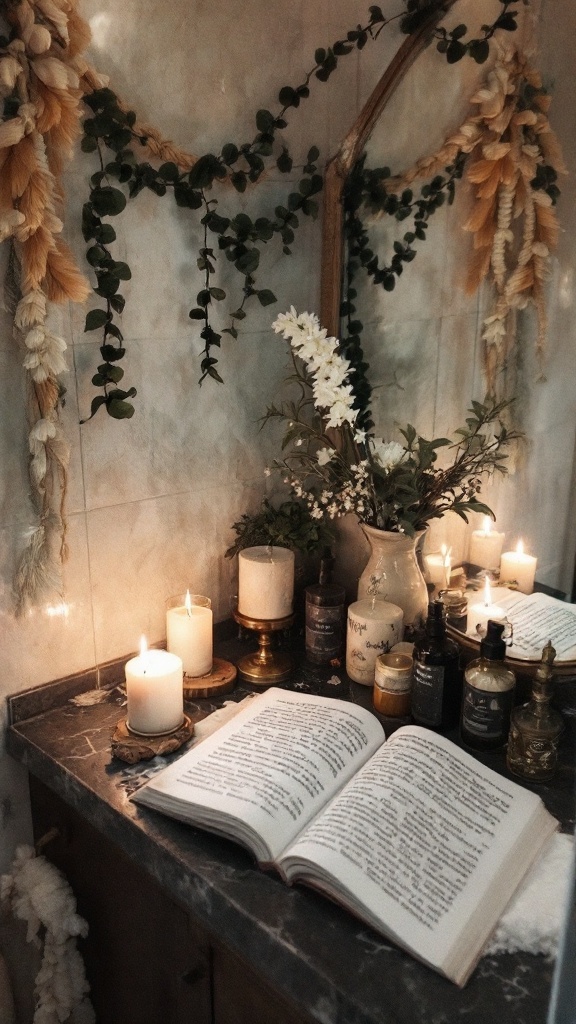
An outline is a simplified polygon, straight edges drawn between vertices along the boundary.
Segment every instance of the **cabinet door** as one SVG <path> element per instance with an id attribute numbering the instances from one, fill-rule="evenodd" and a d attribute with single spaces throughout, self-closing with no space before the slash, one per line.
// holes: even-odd
<path id="1" fill-rule="evenodd" d="M 133 862 L 117 847 L 43 785 L 31 778 L 30 783 L 35 840 L 55 826 L 59 834 L 42 851 L 65 875 L 77 898 L 78 911 L 89 923 L 89 935 L 78 944 L 85 963 L 98 1024 L 212 1024 L 210 951 L 206 937 L 182 909 L 170 901 L 153 879 Z"/>
<path id="2" fill-rule="evenodd" d="M 312 1024 L 312 1018 L 300 1011 L 276 992 L 250 967 L 240 958 L 223 947 L 215 946 L 213 950 L 213 961 L 212 965 L 214 985 L 213 997 L 214 1001 L 214 1024 Z M 193 1017 L 189 1024 L 194 1024 Z"/>

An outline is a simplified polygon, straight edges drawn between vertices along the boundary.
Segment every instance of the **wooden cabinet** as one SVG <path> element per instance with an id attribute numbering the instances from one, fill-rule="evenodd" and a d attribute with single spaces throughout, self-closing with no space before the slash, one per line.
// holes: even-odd
<path id="1" fill-rule="evenodd" d="M 36 841 L 55 826 L 59 833 L 42 851 L 65 875 L 76 895 L 79 913 L 89 922 L 89 937 L 78 942 L 85 964 L 98 1024 L 308 1024 L 310 1020 L 271 989 L 240 957 L 228 950 L 220 937 L 209 937 L 182 908 L 169 899 L 155 880 L 100 832 L 39 781 L 30 776 L 30 784 L 34 832 Z"/>

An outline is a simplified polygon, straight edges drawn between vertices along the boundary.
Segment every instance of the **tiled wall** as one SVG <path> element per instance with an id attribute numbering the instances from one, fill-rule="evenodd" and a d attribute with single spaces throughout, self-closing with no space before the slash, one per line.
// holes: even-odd
<path id="1" fill-rule="evenodd" d="M 207 382 L 198 389 L 200 343 L 197 329 L 187 316 L 201 283 L 194 263 L 199 221 L 146 191 L 115 222 L 119 235 L 115 253 L 129 262 L 134 279 L 122 289 L 128 301 L 121 323 L 127 346 L 125 382 L 138 388 L 133 420 L 117 422 L 100 412 L 93 422 L 79 426 L 95 392 L 89 382 L 99 360 L 97 334 L 83 334 L 84 310 L 57 311 L 57 326 L 68 343 L 67 402 L 62 416 L 72 448 L 68 505 L 70 556 L 65 569 L 65 603 L 50 602 L 15 621 L 12 611 L 11 582 L 23 539 L 32 522 L 27 493 L 21 354 L 15 348 L 6 314 L 1 313 L 0 362 L 4 384 L 0 413 L 0 696 L 73 672 L 134 650 L 143 631 L 152 642 L 164 638 L 164 599 L 189 585 L 212 596 L 217 618 L 228 616 L 233 592 L 233 565 L 222 556 L 231 539 L 230 525 L 244 509 L 256 506 L 265 486 L 263 469 L 277 451 L 274 431 L 259 432 L 257 422 L 283 377 L 287 352 L 269 326 L 276 313 L 293 303 L 299 309 L 319 308 L 320 223 L 305 222 L 289 260 L 271 251 L 260 284 L 276 291 L 279 306 L 254 309 L 238 340 L 224 343 L 219 366 L 226 384 Z M 92 61 L 126 102 L 178 144 L 198 154 L 252 138 L 255 110 L 275 106 L 279 87 L 301 82 L 317 46 L 327 45 L 367 15 L 368 4 L 357 0 L 204 2 L 160 4 L 83 0 L 80 8 L 93 27 Z M 486 298 L 465 299 L 455 285 L 467 242 L 457 227 L 467 200 L 462 197 L 449 218 L 441 213 L 426 245 L 394 293 L 367 324 L 375 382 L 386 383 L 395 373 L 403 389 L 379 391 L 378 415 L 387 430 L 396 418 L 438 433 L 457 426 L 469 398 L 482 396 L 477 314 Z M 572 560 L 570 480 L 574 442 L 573 210 L 574 184 L 569 179 L 560 207 L 564 231 L 550 283 L 550 340 L 546 382 L 533 383 L 534 369 L 526 360 L 524 418 L 533 445 L 529 461 L 495 497 L 499 526 L 512 534 L 519 528 L 541 559 L 541 579 L 566 586 L 563 562 Z M 298 161 L 317 143 L 324 158 L 333 152 L 387 63 L 398 38 L 395 28 L 347 59 L 327 85 L 314 83 L 312 99 L 290 114 L 289 140 Z M 575 32 L 570 0 L 542 0 L 544 61 L 555 91 L 553 117 L 573 168 L 575 137 L 568 38 L 556 11 Z M 390 150 L 404 166 L 420 154 L 415 121 L 440 119 L 432 69 L 400 95 L 389 128 Z M 0 870 L 9 860 L 14 843 L 28 833 L 24 775 L 5 755 L 0 762 Z M 96 160 L 78 152 L 66 177 L 66 235 L 80 259 L 84 248 L 77 221 Z M 220 211 L 243 207 L 253 213 L 271 213 L 293 185 L 277 172 L 245 198 L 219 193 Z M 459 0 L 457 19 L 479 24 L 501 8 L 498 0 Z M 466 535 L 450 526 L 455 548 L 465 554 Z M 226 272 L 223 283 L 237 297 L 238 285 Z M 439 542 L 445 523 L 431 542 Z"/>

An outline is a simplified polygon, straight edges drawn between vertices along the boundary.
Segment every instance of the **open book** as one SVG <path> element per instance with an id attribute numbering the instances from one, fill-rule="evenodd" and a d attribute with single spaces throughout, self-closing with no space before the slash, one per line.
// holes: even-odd
<path id="1" fill-rule="evenodd" d="M 508 595 L 498 599 L 497 603 L 505 610 L 506 616 L 513 625 L 513 638 L 508 652 L 510 656 L 522 660 L 540 660 L 543 647 L 549 639 L 555 648 L 557 662 L 576 660 L 576 606 L 559 600 L 543 593 L 534 593 L 528 596 L 510 590 Z"/>
<path id="2" fill-rule="evenodd" d="M 380 722 L 369 711 L 348 702 L 272 689 L 253 699 L 237 716 L 146 783 L 131 799 L 245 845 L 263 867 L 274 867 L 288 883 L 303 882 L 322 891 L 416 957 L 462 986 L 469 977 L 498 918 L 547 838 L 558 826 L 537 796 L 491 771 L 445 738 L 417 726 L 402 727 L 386 741 Z"/>

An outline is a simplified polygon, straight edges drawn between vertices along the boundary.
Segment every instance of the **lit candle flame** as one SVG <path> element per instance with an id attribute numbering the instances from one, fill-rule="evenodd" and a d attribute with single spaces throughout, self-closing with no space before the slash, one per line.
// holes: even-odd
<path id="1" fill-rule="evenodd" d="M 492 603 L 492 595 L 489 580 L 487 576 L 485 580 L 484 593 L 484 601 L 485 607 L 489 607 Z"/>
<path id="2" fill-rule="evenodd" d="M 489 535 L 491 531 L 491 521 L 490 517 L 486 516 L 485 515 L 484 520 L 483 532 L 485 535 Z"/>
<path id="3" fill-rule="evenodd" d="M 522 540 L 520 539 L 517 544 L 516 549 L 516 553 L 521 554 L 525 553 L 524 552 L 524 545 Z"/>
<path id="4" fill-rule="evenodd" d="M 185 607 L 188 617 L 191 617 L 191 607 L 192 609 L 190 594 L 189 590 L 187 590 L 185 600 Z"/>
<path id="5" fill-rule="evenodd" d="M 140 656 L 144 656 L 147 652 L 148 648 L 146 639 L 144 635 L 142 635 L 140 641 Z"/>

